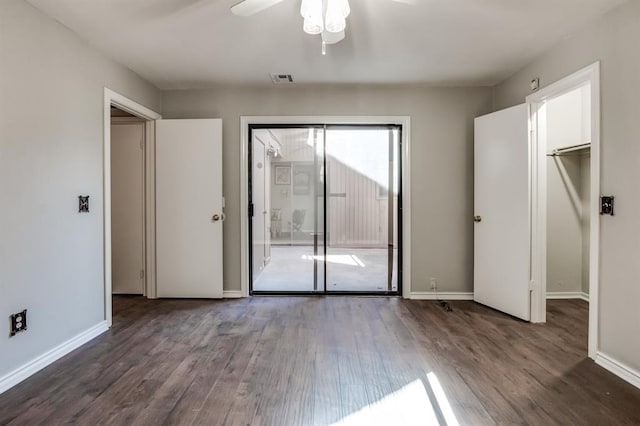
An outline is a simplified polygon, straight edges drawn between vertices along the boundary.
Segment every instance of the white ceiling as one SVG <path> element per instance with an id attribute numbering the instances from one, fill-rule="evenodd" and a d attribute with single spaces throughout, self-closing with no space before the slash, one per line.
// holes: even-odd
<path id="1" fill-rule="evenodd" d="M 494 85 L 528 63 L 537 55 L 625 0 L 415 0 L 412 5 L 383 0 L 350 0 L 352 13 L 347 20 L 347 38 L 329 49 L 327 56 L 321 56 L 320 37 L 303 34 L 299 0 L 286 0 L 251 17 L 236 17 L 228 9 L 239 0 L 27 0 L 32 4 L 74 31 L 117 61 L 127 66 L 162 89 L 200 88 L 223 84 L 270 84 L 269 73 L 290 73 L 297 83 L 421 83 L 435 85 Z"/>

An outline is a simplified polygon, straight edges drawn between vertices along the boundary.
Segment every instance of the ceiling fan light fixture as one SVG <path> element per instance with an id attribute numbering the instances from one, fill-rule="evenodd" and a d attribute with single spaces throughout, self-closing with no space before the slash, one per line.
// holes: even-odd
<path id="1" fill-rule="evenodd" d="M 345 38 L 345 33 L 344 31 L 336 32 L 330 32 L 326 30 L 322 32 L 322 41 L 327 44 L 335 44 L 337 43 Z"/>
<path id="2" fill-rule="evenodd" d="M 326 45 L 337 43 L 345 38 L 346 18 L 350 13 L 350 8 L 348 0 L 301 0 L 300 13 L 304 19 L 303 26 L 304 32 L 311 35 L 321 34 L 323 55 L 326 54 Z"/>
<path id="3" fill-rule="evenodd" d="M 350 12 L 350 6 L 348 0 L 336 0 L 339 2 L 340 8 L 345 19 L 349 16 Z"/>
<path id="4" fill-rule="evenodd" d="M 313 0 L 302 0 L 301 4 L 300 13 L 303 18 L 310 16 L 310 11 Z"/>
<path id="5" fill-rule="evenodd" d="M 311 18 L 308 17 L 304 19 L 303 28 L 304 32 L 311 35 L 316 35 L 322 33 L 323 29 L 323 25 L 322 16 Z"/>
<path id="6" fill-rule="evenodd" d="M 323 11 L 323 0 L 302 0 L 300 12 L 303 18 L 318 18 L 322 19 Z"/>
<path id="7" fill-rule="evenodd" d="M 346 17 L 351 12 L 347 0 L 327 0 L 327 5 L 325 21 L 326 21 L 326 30 L 330 32 L 337 33 L 343 31 L 346 27 Z"/>
<path id="8" fill-rule="evenodd" d="M 320 34 L 322 31 L 324 26 L 323 13 L 323 5 L 322 0 L 302 0 L 301 9 L 301 14 L 304 18 L 303 29 L 305 33 L 313 35 Z"/>
<path id="9" fill-rule="evenodd" d="M 327 17 L 326 26 L 326 31 L 332 33 L 337 33 L 342 32 L 345 30 L 346 26 L 346 22 L 344 18 L 331 18 Z"/>

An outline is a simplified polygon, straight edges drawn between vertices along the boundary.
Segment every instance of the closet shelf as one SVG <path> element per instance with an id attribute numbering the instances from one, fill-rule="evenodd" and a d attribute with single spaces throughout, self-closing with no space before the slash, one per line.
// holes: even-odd
<path id="1" fill-rule="evenodd" d="M 590 149 L 591 145 L 591 143 L 583 143 L 585 144 L 581 144 L 562 148 L 555 149 L 550 153 L 546 155 L 548 156 L 557 156 L 565 154 L 583 150 Z"/>

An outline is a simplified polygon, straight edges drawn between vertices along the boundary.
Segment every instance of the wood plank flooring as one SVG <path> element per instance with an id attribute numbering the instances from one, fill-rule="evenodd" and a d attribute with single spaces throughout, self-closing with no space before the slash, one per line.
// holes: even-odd
<path id="1" fill-rule="evenodd" d="M 587 360 L 587 303 L 580 301 L 549 301 L 548 324 L 528 324 L 469 301 L 450 302 L 454 311 L 448 312 L 434 301 L 409 301 L 398 298 L 334 297 L 265 297 L 220 301 L 184 300 L 155 300 L 114 296 L 114 328 L 0 396 L 0 425 L 71 424 L 158 425 L 162 424 L 237 425 L 324 425 L 328 424 L 385 425 L 452 423 L 451 412 L 460 424 L 592 424 L 597 425 L 640 424 L 640 391 Z"/>

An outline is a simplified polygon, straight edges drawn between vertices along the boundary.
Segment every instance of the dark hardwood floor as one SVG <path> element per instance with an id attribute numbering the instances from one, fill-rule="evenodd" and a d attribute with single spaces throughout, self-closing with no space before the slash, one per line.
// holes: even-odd
<path id="1" fill-rule="evenodd" d="M 452 313 L 431 301 L 408 301 L 397 298 L 333 297 L 261 297 L 222 301 L 182 300 L 147 300 L 140 297 L 114 297 L 114 328 L 0 396 L 0 424 L 166 424 L 243 425 L 380 424 L 389 425 L 443 423 L 452 418 L 437 383 L 441 385 L 452 412 L 460 424 L 592 424 L 597 425 L 640 424 L 640 391 L 587 360 L 587 304 L 580 301 L 550 301 L 547 325 L 530 325 L 471 302 L 452 302 Z"/>

